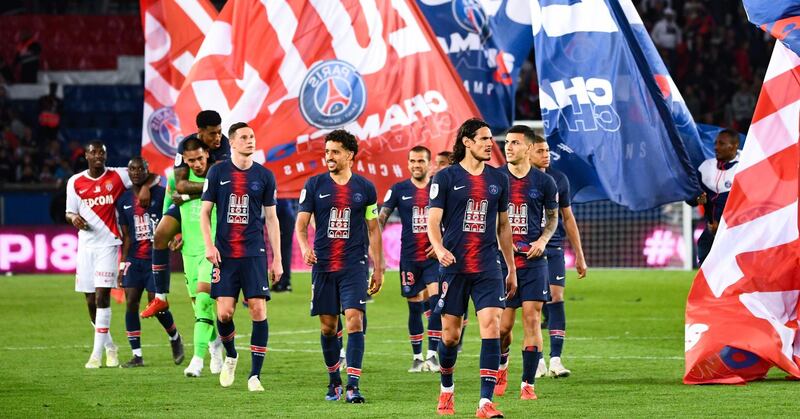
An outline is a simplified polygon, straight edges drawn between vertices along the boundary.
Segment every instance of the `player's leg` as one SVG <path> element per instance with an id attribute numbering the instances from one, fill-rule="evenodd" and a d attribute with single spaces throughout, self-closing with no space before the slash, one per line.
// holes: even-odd
<path id="1" fill-rule="evenodd" d="M 338 401 L 343 394 L 340 370 L 341 363 L 339 357 L 340 345 L 337 339 L 337 323 L 341 323 L 339 314 L 341 310 L 336 288 L 335 281 L 331 278 L 331 274 L 326 272 L 312 272 L 312 291 L 311 316 L 319 316 L 320 326 L 320 340 L 323 358 L 326 365 L 329 377 L 328 389 L 325 399 L 331 401 Z"/>
<path id="2" fill-rule="evenodd" d="M 94 291 L 84 293 L 85 298 L 91 322 L 94 328 L 94 326 L 96 319 L 96 297 Z"/>
<path id="3" fill-rule="evenodd" d="M 248 391 L 264 391 L 260 378 L 262 368 L 267 350 L 268 336 L 267 302 L 271 297 L 267 277 L 267 259 L 265 255 L 261 257 L 250 257 L 241 259 L 243 265 L 240 273 L 243 294 L 248 301 L 248 308 L 252 323 L 250 348 L 251 354 L 251 369 L 248 379 Z"/>
<path id="4" fill-rule="evenodd" d="M 111 321 L 110 294 L 111 288 L 115 288 L 117 284 L 119 245 L 92 249 L 93 253 L 94 284 L 96 300 L 96 331 L 91 360 L 100 360 L 104 347 L 106 351 L 106 366 L 115 368 L 119 365 L 117 349 L 109 332 Z"/>
<path id="5" fill-rule="evenodd" d="M 463 315 L 466 309 L 469 296 L 467 283 L 465 277 L 452 274 L 442 274 L 439 279 L 439 288 L 441 292 L 440 300 L 435 305 L 434 312 L 440 313 L 441 323 L 441 339 L 438 345 L 438 354 L 440 366 L 440 393 L 437 408 L 437 412 L 441 415 L 454 415 L 454 368 L 456 363 L 458 352 L 457 348 L 462 329 Z"/>
<path id="6" fill-rule="evenodd" d="M 549 374 L 555 377 L 565 377 L 569 376 L 571 372 L 562 365 L 561 358 L 562 352 L 566 335 L 566 326 L 564 292 L 566 283 L 565 276 L 565 265 L 563 249 L 547 249 L 548 267 L 548 273 L 550 288 L 550 301 L 546 304 L 549 316 L 548 323 L 548 329 L 550 337 L 550 363 Z"/>
<path id="7" fill-rule="evenodd" d="M 211 276 L 213 265 L 202 256 L 183 256 L 185 269 L 188 296 L 193 299 L 193 306 L 195 318 L 193 340 L 194 353 L 189 365 L 183 373 L 188 377 L 198 377 L 202 371 L 205 357 L 210 347 L 208 343 L 214 339 L 215 331 L 214 321 L 215 317 L 213 300 L 210 295 L 211 289 Z M 221 348 L 215 348 L 210 364 L 210 369 L 213 375 L 220 372 L 223 360 Z"/>
<path id="8" fill-rule="evenodd" d="M 481 380 L 480 399 L 476 413 L 476 417 L 495 417 L 502 414 L 495 407 L 492 401 L 495 386 L 497 382 L 497 372 L 499 368 L 501 351 L 500 338 L 500 321 L 505 305 L 505 288 L 504 279 L 500 270 L 487 272 L 474 275 L 472 288 L 470 293 L 476 310 L 481 342 L 481 349 L 479 365 Z"/>
<path id="9" fill-rule="evenodd" d="M 415 269 L 414 263 L 401 262 L 400 278 L 401 282 L 401 295 L 407 299 L 408 311 L 408 327 L 409 339 L 412 351 L 412 365 L 407 372 L 419 372 L 423 371 L 425 364 L 422 354 L 422 342 L 424 334 L 424 327 L 422 319 L 424 311 L 423 295 L 424 291 L 424 284 L 421 277 L 421 269 Z"/>
<path id="10" fill-rule="evenodd" d="M 426 359 L 425 369 L 432 372 L 439 372 L 438 345 L 441 338 L 441 312 L 435 310 L 439 300 L 438 265 L 437 261 L 432 261 L 422 270 L 422 282 L 426 285 L 423 292 L 427 307 L 425 313 L 427 320 L 428 349 Z"/>
<path id="11" fill-rule="evenodd" d="M 226 354 L 219 380 L 222 387 L 230 387 L 234 382 L 236 366 L 238 361 L 238 354 L 234 343 L 235 331 L 234 316 L 237 299 L 241 289 L 239 278 L 239 269 L 241 259 L 223 259 L 218 268 L 213 268 L 211 296 L 217 300 L 217 326 Z"/>
<path id="12" fill-rule="evenodd" d="M 500 325 L 501 354 L 497 377 L 497 381 L 494 390 L 494 394 L 498 396 L 504 395 L 508 381 L 508 372 L 510 348 L 512 341 L 512 331 L 515 323 L 516 315 L 516 307 L 506 307 L 503 311 L 501 316 Z"/>
<path id="13" fill-rule="evenodd" d="M 143 318 L 151 317 L 157 313 L 166 310 L 169 306 L 166 295 L 169 291 L 170 272 L 169 263 L 169 243 L 180 231 L 180 219 L 178 207 L 173 204 L 168 210 L 159 222 L 154 233 L 152 259 L 152 268 L 155 290 L 155 297 L 141 314 Z"/>
<path id="14" fill-rule="evenodd" d="M 140 367 L 144 366 L 141 345 L 141 325 L 139 315 L 139 307 L 140 301 L 144 288 L 137 287 L 134 283 L 131 267 L 129 267 L 123 278 L 123 286 L 125 291 L 126 301 L 125 323 L 126 329 L 126 335 L 132 350 L 132 359 L 122 365 L 123 368 L 127 368 Z"/>
<path id="15" fill-rule="evenodd" d="M 541 325 L 541 312 L 544 301 L 523 301 L 523 325 L 524 333 L 522 354 L 523 368 L 520 397 L 524 400 L 535 400 L 537 397 L 534 391 L 535 381 L 535 375 L 539 362 L 542 357 L 542 351 L 543 343 Z"/>
<path id="16" fill-rule="evenodd" d="M 343 338 L 344 330 L 344 326 L 342 320 L 342 313 L 337 316 L 336 336 L 339 352 L 340 365 L 342 369 L 346 368 L 346 353 Z"/>
<path id="17" fill-rule="evenodd" d="M 348 381 L 346 387 L 346 394 L 345 401 L 349 403 L 364 403 L 365 399 L 360 392 L 359 386 L 362 365 L 365 348 L 364 329 L 364 315 L 366 311 L 366 305 L 368 294 L 368 286 L 367 271 L 360 269 L 336 272 L 336 282 L 338 286 L 341 306 L 345 314 L 345 326 L 348 335 L 346 353 Z"/>
<path id="18" fill-rule="evenodd" d="M 93 254 L 93 249 L 87 248 L 79 248 L 76 266 L 75 283 L 75 291 L 83 294 L 85 299 L 92 327 L 93 332 L 96 332 L 96 299 L 94 283 Z M 90 357 L 89 362 L 86 363 L 87 368 L 99 368 L 101 361 L 100 359 L 94 359 Z"/>

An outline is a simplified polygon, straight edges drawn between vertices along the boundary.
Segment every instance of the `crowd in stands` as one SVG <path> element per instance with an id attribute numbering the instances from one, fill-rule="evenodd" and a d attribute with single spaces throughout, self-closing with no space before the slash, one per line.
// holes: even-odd
<path id="1" fill-rule="evenodd" d="M 733 128 L 744 134 L 749 127 L 750 122 L 772 49 L 772 39 L 748 21 L 740 1 L 660 0 L 643 0 L 635 2 L 644 23 L 696 122 Z M 541 119 L 538 100 L 539 89 L 532 53 L 531 60 L 522 67 L 521 79 L 517 94 L 517 119 Z"/>

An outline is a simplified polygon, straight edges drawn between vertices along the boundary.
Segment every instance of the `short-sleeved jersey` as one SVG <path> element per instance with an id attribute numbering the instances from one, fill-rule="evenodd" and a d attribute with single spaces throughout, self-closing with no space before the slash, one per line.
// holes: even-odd
<path id="1" fill-rule="evenodd" d="M 570 184 L 565 174 L 557 170 L 548 167 L 545 172 L 553 178 L 556 184 L 558 192 L 558 204 L 559 208 L 571 207 Z M 549 247 L 561 247 L 566 237 L 565 229 L 563 223 L 563 217 L 559 215 L 557 228 L 547 245 Z"/>
<path id="2" fill-rule="evenodd" d="M 418 188 L 410 179 L 394 184 L 387 192 L 382 207 L 391 210 L 398 209 L 402 224 L 401 243 L 401 261 L 417 262 L 427 260 L 426 249 L 431 245 L 427 233 L 427 223 L 429 207 L 429 200 L 430 182 L 425 188 Z"/>
<path id="3" fill-rule="evenodd" d="M 264 237 L 264 222 L 261 216 L 263 207 L 276 205 L 276 182 L 272 172 L 259 164 L 254 162 L 250 168 L 243 170 L 236 167 L 230 159 L 214 165 L 209 169 L 205 182 L 202 200 L 214 203 L 217 208 L 217 230 L 215 236 L 215 244 L 222 257 L 239 258 L 267 255 Z"/>
<path id="4" fill-rule="evenodd" d="M 514 243 L 520 242 L 531 243 L 537 240 L 541 235 L 545 222 L 545 209 L 556 209 L 558 205 L 558 196 L 556 184 L 553 178 L 535 168 L 531 168 L 527 175 L 521 178 L 514 176 L 506 165 L 501 170 L 509 179 L 510 186 L 508 209 L 508 215 Z M 543 265 L 547 263 L 544 258 L 528 259 L 525 255 L 515 254 L 515 267 L 520 268 L 528 268 Z"/>
<path id="5" fill-rule="evenodd" d="M 215 163 L 230 159 L 231 155 L 229 140 L 226 136 L 222 135 L 220 146 L 216 149 L 212 150 L 208 150 L 208 164 L 212 165 Z M 197 138 L 197 134 L 195 133 L 188 136 L 181 141 L 178 146 L 174 164 L 174 168 L 188 168 L 188 165 L 183 161 L 184 143 L 190 138 Z"/>
<path id="6" fill-rule="evenodd" d="M 372 182 L 354 172 L 346 185 L 338 185 L 327 172 L 312 177 L 306 182 L 299 199 L 300 207 L 299 211 L 313 214 L 316 224 L 315 237 L 313 247 L 318 262 L 311 269 L 315 272 L 333 272 L 360 266 L 366 267 L 368 257 L 367 252 L 369 243 L 366 210 L 373 205 L 373 210 L 377 210 L 377 192 Z"/>
<path id="7" fill-rule="evenodd" d="M 182 254 L 189 256 L 197 256 L 205 254 L 205 245 L 200 226 L 200 212 L 202 205 L 202 199 L 193 199 L 183 203 L 179 208 L 181 219 L 181 231 L 183 243 Z M 217 221 L 217 215 L 218 207 L 214 206 L 211 216 L 211 235 L 215 238 Z M 188 180 L 192 182 L 204 183 L 206 178 L 196 176 L 192 170 L 190 170 Z"/>
<path id="8" fill-rule="evenodd" d="M 121 242 L 115 203 L 122 193 L 132 185 L 126 168 L 107 168 L 101 176 L 95 179 L 90 177 L 88 170 L 74 175 L 68 180 L 66 212 L 80 215 L 88 223 L 88 230 L 80 230 L 78 234 L 79 246 L 92 247 L 103 247 L 120 245 Z"/>
<path id="9" fill-rule="evenodd" d="M 150 206 L 145 209 L 140 206 L 138 197 L 131 188 L 122 194 L 115 204 L 119 217 L 119 224 L 122 229 L 126 229 L 131 241 L 131 245 L 125 258 L 131 258 L 144 259 L 148 260 L 152 258 L 152 244 L 155 228 L 162 216 L 162 209 L 165 192 L 165 188 L 159 185 L 150 188 L 151 198 Z"/>
<path id="10" fill-rule="evenodd" d="M 469 173 L 459 164 L 454 164 L 437 173 L 431 185 L 430 196 L 430 207 L 443 209 L 444 245 L 454 256 L 457 262 L 439 270 L 444 273 L 474 273 L 498 270 L 496 227 L 498 213 L 507 211 L 508 205 L 509 179 L 500 170 L 485 164 L 482 174 L 474 176 Z"/>

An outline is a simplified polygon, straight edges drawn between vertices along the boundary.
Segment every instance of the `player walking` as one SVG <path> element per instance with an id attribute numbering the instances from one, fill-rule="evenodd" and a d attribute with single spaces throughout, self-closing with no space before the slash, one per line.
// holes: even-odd
<path id="1" fill-rule="evenodd" d="M 428 234 L 440 264 L 440 281 L 441 297 L 436 307 L 442 314 L 442 339 L 439 345 L 441 388 L 437 410 L 440 415 L 454 415 L 454 394 L 453 375 L 461 329 L 462 317 L 471 296 L 476 310 L 482 341 L 480 357 L 481 394 L 476 417 L 503 417 L 491 402 L 500 360 L 500 319 L 506 300 L 514 295 L 517 286 L 516 271 L 513 259 L 512 237 L 508 217 L 508 177 L 496 169 L 484 163 L 490 159 L 494 143 L 490 129 L 484 121 L 474 118 L 464 122 L 458 130 L 453 151 L 454 165 L 445 168 L 436 174 L 431 185 Z M 497 258 L 498 243 L 509 270 L 504 283 Z"/>
<path id="2" fill-rule="evenodd" d="M 151 265 L 153 231 L 161 216 L 165 191 L 164 187 L 157 185 L 150 187 L 151 198 L 149 207 L 143 209 L 138 200 L 138 191 L 144 186 L 149 174 L 148 163 L 139 156 L 132 158 L 128 165 L 128 173 L 133 187 L 122 194 L 116 203 L 116 209 L 119 216 L 120 229 L 123 237 L 122 252 L 125 262 L 120 263 L 119 286 L 125 289 L 126 303 L 125 321 L 127 337 L 133 353 L 132 359 L 121 366 L 124 368 L 139 367 L 144 366 L 141 345 L 141 328 L 139 314 L 139 306 L 143 290 L 147 288 L 149 301 L 154 298 L 154 286 Z M 169 337 L 174 363 L 179 364 L 184 360 L 184 350 L 182 340 L 170 311 L 167 310 L 156 315 Z"/>
<path id="3" fill-rule="evenodd" d="M 495 395 L 504 395 L 507 384 L 509 351 L 517 309 L 522 307 L 523 328 L 524 332 L 522 358 L 523 369 L 520 396 L 524 400 L 537 400 L 534 387 L 536 369 L 542 356 L 541 312 L 543 305 L 549 298 L 549 289 L 545 248 L 557 226 L 558 208 L 556 184 L 553 179 L 530 164 L 530 153 L 535 142 L 545 140 L 535 136 L 533 130 L 525 126 L 517 125 L 510 128 L 506 137 L 505 151 L 508 164 L 501 170 L 509 177 L 510 185 L 508 212 L 514 243 L 514 260 L 517 271 L 518 286 L 516 295 L 508 300 L 501 319 L 501 356 Z"/>
<path id="4" fill-rule="evenodd" d="M 411 174 L 411 178 L 393 185 L 387 192 L 378 220 L 382 229 L 396 207 L 399 211 L 402 226 L 400 267 L 401 295 L 407 299 L 409 311 L 408 327 L 413 356 L 410 372 L 420 372 L 424 370 L 439 371 L 439 366 L 437 353 L 438 343 L 441 337 L 441 314 L 429 312 L 428 323 L 428 343 L 427 362 L 422 353 L 422 343 L 424 331 L 422 317 L 425 312 L 425 296 L 427 291 L 429 306 L 434 307 L 439 298 L 438 265 L 427 234 L 427 216 L 429 208 L 430 179 L 428 175 L 431 155 L 430 150 L 423 146 L 416 146 L 408 152 L 408 168 Z"/>
<path id="5" fill-rule="evenodd" d="M 262 208 L 266 218 L 266 225 L 273 257 L 269 275 L 273 283 L 279 279 L 282 273 L 279 224 L 276 213 L 276 185 L 273 173 L 252 160 L 256 142 L 254 131 L 246 123 L 240 122 L 232 125 L 229 129 L 233 153 L 231 159 L 212 166 L 208 172 L 202 197 L 200 223 L 205 245 L 207 259 L 216 267 L 212 277 L 211 296 L 217 300 L 217 327 L 226 352 L 226 356 L 220 376 L 220 383 L 224 388 L 233 385 L 238 356 L 234 345 L 235 327 L 233 318 L 240 290 L 248 302 L 248 309 L 252 320 L 251 349 L 252 364 L 248 384 L 249 391 L 265 391 L 259 378 L 265 356 L 268 338 L 268 328 L 266 302 L 271 298 L 267 279 L 267 259 L 264 238 L 264 224 L 261 220 Z M 216 235 L 212 243 L 211 216 L 215 205 L 217 209 Z"/>
<path id="6" fill-rule="evenodd" d="M 296 234 L 305 262 L 312 267 L 312 291 L 311 316 L 319 316 L 321 331 L 321 343 L 323 355 L 329 374 L 329 384 L 326 400 L 339 400 L 342 394 L 339 353 L 339 345 L 336 334 L 338 315 L 343 309 L 348 337 L 346 356 L 348 381 L 345 401 L 349 403 L 365 403 L 359 387 L 364 349 L 363 319 L 368 296 L 377 293 L 382 286 L 384 266 L 380 228 L 377 221 L 377 201 L 375 186 L 365 178 L 351 172 L 351 165 L 358 151 L 357 139 L 346 130 L 334 130 L 325 137 L 325 158 L 329 172 L 312 177 L 306 182 L 299 199 L 300 207 L 296 224 Z M 313 250 L 308 242 L 307 230 L 312 214 L 317 223 Z M 368 269 L 367 248 L 374 265 L 372 280 L 368 283 Z"/>

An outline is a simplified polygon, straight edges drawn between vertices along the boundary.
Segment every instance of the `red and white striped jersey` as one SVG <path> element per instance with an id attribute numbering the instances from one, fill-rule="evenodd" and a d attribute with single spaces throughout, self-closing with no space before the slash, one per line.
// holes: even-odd
<path id="1" fill-rule="evenodd" d="M 119 196 L 132 185 L 126 168 L 107 168 L 99 178 L 91 178 L 87 170 L 74 175 L 69 180 L 67 186 L 67 197 L 66 212 L 78 214 L 86 220 L 90 229 L 79 231 L 79 247 L 107 247 L 121 244 L 121 237 L 114 203 Z"/>

